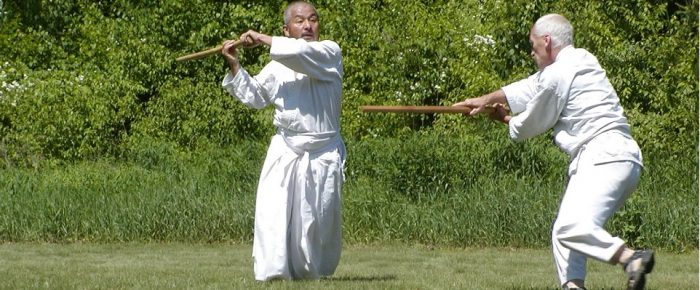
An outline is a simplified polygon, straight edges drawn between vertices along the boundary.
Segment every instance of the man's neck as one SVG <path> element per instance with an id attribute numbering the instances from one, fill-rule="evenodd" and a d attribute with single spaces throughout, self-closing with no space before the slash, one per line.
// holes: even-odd
<path id="1" fill-rule="evenodd" d="M 554 62 L 556 62 L 558 57 L 561 52 L 562 51 L 570 47 L 574 47 L 571 45 L 566 45 L 568 46 L 559 47 L 552 50 L 552 56 L 554 60 Z"/>

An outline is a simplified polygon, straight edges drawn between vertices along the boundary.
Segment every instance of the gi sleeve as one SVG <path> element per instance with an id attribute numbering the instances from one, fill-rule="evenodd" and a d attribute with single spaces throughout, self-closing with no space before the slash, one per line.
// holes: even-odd
<path id="1" fill-rule="evenodd" d="M 343 78 L 343 74 L 342 57 L 340 48 L 337 43 L 328 40 L 307 42 L 306 40 L 275 36 L 270 47 L 270 54 L 272 59 L 297 72 L 305 74 L 311 78 L 323 81 L 336 81 Z"/>
<path id="2" fill-rule="evenodd" d="M 269 89 L 265 86 L 275 81 L 271 74 L 267 77 L 265 67 L 257 77 L 251 77 L 250 74 L 244 69 L 242 67 L 234 77 L 229 71 L 222 81 L 222 87 L 231 95 L 235 97 L 248 107 L 256 109 L 261 109 L 271 103 L 269 95 Z"/>
<path id="3" fill-rule="evenodd" d="M 510 138 L 516 141 L 521 141 L 538 135 L 553 127 L 559 119 L 560 115 L 564 108 L 568 97 L 568 92 L 571 81 L 569 78 L 562 76 L 555 76 L 554 72 L 549 74 L 551 77 L 542 76 L 536 86 L 536 92 L 534 96 L 525 106 L 524 111 L 511 119 L 509 123 L 509 134 Z"/>
<path id="4" fill-rule="evenodd" d="M 524 111 L 527 103 L 534 97 L 536 93 L 536 89 L 537 79 L 538 74 L 534 74 L 526 78 L 515 82 L 505 86 L 501 88 L 505 94 L 508 105 L 510 109 L 513 113 L 520 113 Z"/>

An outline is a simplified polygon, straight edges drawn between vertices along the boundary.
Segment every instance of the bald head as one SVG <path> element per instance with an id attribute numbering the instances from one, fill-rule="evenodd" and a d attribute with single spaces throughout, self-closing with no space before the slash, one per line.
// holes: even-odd
<path id="1" fill-rule="evenodd" d="M 573 44 L 573 28 L 569 21 L 564 16 L 557 14 L 548 14 L 539 18 L 532 27 L 531 33 L 537 36 L 542 36 L 549 35 L 552 43 L 552 48 L 561 48 Z"/>
<path id="2" fill-rule="evenodd" d="M 304 1 L 294 1 L 289 3 L 284 12 L 284 23 L 283 27 L 284 36 L 292 38 L 302 39 L 309 41 L 318 41 L 319 37 L 319 32 L 320 26 L 318 13 L 313 5 Z"/>
<path id="3" fill-rule="evenodd" d="M 292 11 L 298 8 L 298 6 L 309 6 L 312 10 L 318 14 L 314 5 L 305 1 L 297 0 L 299 1 L 293 1 L 289 3 L 286 7 L 284 11 L 284 25 L 288 25 L 290 20 L 291 20 L 293 15 Z"/>

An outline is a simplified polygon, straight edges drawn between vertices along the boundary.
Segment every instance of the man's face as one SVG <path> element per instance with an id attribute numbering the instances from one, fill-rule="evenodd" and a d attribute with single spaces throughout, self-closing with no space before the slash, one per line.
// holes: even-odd
<path id="1" fill-rule="evenodd" d="M 554 62 L 551 52 L 551 39 L 549 35 L 537 36 L 531 29 L 530 33 L 529 40 L 532 47 L 531 56 L 536 63 L 539 70 L 543 70 L 543 69 Z"/>
<path id="2" fill-rule="evenodd" d="M 284 35 L 293 38 L 302 38 L 308 41 L 317 41 L 319 37 L 319 18 L 317 13 L 312 6 L 304 3 L 299 3 L 289 9 L 290 15 L 289 22 L 283 26 Z"/>

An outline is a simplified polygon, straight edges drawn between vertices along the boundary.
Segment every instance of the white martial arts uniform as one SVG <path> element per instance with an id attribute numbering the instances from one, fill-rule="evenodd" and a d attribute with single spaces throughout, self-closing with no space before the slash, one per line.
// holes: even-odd
<path id="1" fill-rule="evenodd" d="M 341 191 L 344 180 L 343 169 L 346 156 L 345 147 L 340 134 L 340 120 L 343 67 L 340 47 L 333 41 L 308 42 L 304 40 L 273 36 L 270 50 L 271 62 L 264 67 L 258 75 L 251 77 L 243 68 L 234 76 L 228 73 L 221 85 L 248 106 L 259 109 L 271 104 L 275 107 L 273 124 L 277 127 L 277 134 L 272 138 L 259 181 L 256 201 L 254 242 L 253 246 L 254 270 L 256 280 L 285 279 L 314 279 L 333 274 L 339 262 L 342 244 L 341 229 Z"/>
<path id="2" fill-rule="evenodd" d="M 608 262 L 624 243 L 620 238 L 611 236 L 603 227 L 608 220 L 622 205 L 638 184 L 642 168 L 642 156 L 639 147 L 631 136 L 629 126 L 617 95 L 596 58 L 586 50 L 567 46 L 557 56 L 554 63 L 530 77 L 503 87 L 510 109 L 517 114 L 509 121 L 509 134 L 512 139 L 521 140 L 535 136 L 553 128 L 553 140 L 559 148 L 570 156 L 569 179 L 552 232 L 553 254 L 561 284 L 576 279 L 585 280 L 587 256 Z"/>

